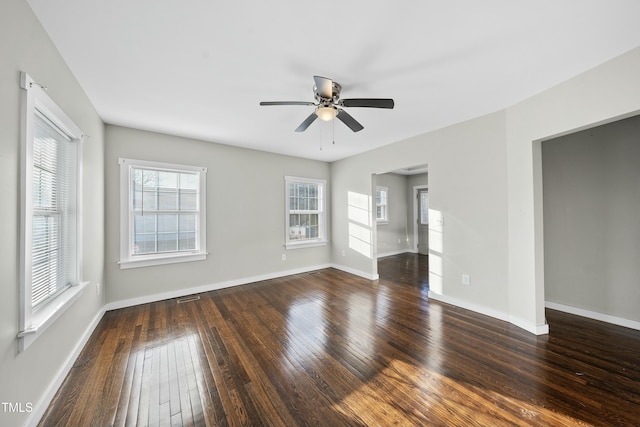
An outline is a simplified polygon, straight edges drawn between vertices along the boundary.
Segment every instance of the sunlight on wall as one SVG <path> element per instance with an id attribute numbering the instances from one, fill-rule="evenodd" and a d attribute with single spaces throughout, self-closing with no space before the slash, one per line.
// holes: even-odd
<path id="1" fill-rule="evenodd" d="M 349 231 L 349 248 L 371 259 L 373 257 L 372 250 L 372 223 L 371 200 L 371 196 L 348 191 L 348 209 Z"/>
<path id="2" fill-rule="evenodd" d="M 443 237 L 444 225 L 444 219 L 441 211 L 433 209 L 428 209 L 429 223 L 429 286 L 430 290 L 438 294 L 443 294 L 443 267 L 444 241 Z"/>

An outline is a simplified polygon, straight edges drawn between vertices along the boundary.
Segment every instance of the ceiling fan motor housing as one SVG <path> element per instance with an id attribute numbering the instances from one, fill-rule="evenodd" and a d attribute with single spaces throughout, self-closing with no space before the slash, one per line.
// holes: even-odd
<path id="1" fill-rule="evenodd" d="M 326 106 L 333 104 L 338 102 L 341 92 L 342 86 L 338 83 L 331 81 L 332 91 L 332 98 L 324 98 L 318 93 L 318 89 L 315 84 L 313 87 L 314 96 L 317 102 Z"/>

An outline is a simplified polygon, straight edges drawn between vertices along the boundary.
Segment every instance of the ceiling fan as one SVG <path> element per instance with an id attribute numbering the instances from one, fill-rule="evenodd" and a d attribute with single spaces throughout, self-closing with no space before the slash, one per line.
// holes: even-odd
<path id="1" fill-rule="evenodd" d="M 314 76 L 315 84 L 313 88 L 315 98 L 317 102 L 293 101 L 276 101 L 260 102 L 260 106 L 289 105 L 316 106 L 316 110 L 302 122 L 295 131 L 298 132 L 303 132 L 318 118 L 324 121 L 330 121 L 337 117 L 340 120 L 354 132 L 362 130 L 363 126 L 344 110 L 343 107 L 363 107 L 393 109 L 394 105 L 393 99 L 372 98 L 362 98 L 340 99 L 341 85 L 328 78 L 318 76 Z"/>

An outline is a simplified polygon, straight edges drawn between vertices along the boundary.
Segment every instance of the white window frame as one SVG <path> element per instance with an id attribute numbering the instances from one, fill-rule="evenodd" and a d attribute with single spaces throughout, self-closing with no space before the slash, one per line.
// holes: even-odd
<path id="1" fill-rule="evenodd" d="M 376 220 L 377 224 L 389 224 L 389 202 L 388 204 L 389 198 L 389 191 L 388 187 L 384 186 L 376 186 Z M 384 203 L 377 203 L 377 193 L 384 192 L 385 196 L 384 199 Z M 378 217 L 378 206 L 384 206 L 383 213 L 384 211 L 384 216 Z"/>
<path id="2" fill-rule="evenodd" d="M 22 164 L 20 178 L 21 191 L 20 256 L 20 300 L 18 342 L 18 351 L 23 352 L 58 318 L 79 298 L 88 282 L 82 282 L 82 221 L 82 145 L 85 136 L 82 131 L 27 73 L 21 72 L 20 82 L 22 107 L 21 116 L 21 158 Z M 33 217 L 35 210 L 33 203 L 33 172 L 36 114 L 43 118 L 53 129 L 75 146 L 76 170 L 72 170 L 75 186 L 74 193 L 71 197 L 75 198 L 75 222 L 75 238 L 72 243 L 75 248 L 75 259 L 70 267 L 74 270 L 75 281 L 68 287 L 41 304 L 36 309 L 32 305 L 32 261 Z"/>
<path id="3" fill-rule="evenodd" d="M 207 255 L 206 246 L 206 182 L 207 168 L 200 166 L 192 166 L 133 159 L 119 158 L 120 168 L 120 259 L 119 263 L 120 269 L 126 269 L 184 262 L 205 260 Z M 136 168 L 182 173 L 192 173 L 197 172 L 199 177 L 197 225 L 196 236 L 196 248 L 192 251 L 184 251 L 166 252 L 154 254 L 135 254 L 133 249 L 134 219 L 132 184 L 132 171 Z"/>
<path id="4" fill-rule="evenodd" d="M 326 226 L 327 194 L 327 184 L 326 180 L 291 176 L 285 176 L 285 247 L 288 249 L 293 249 L 325 245 L 328 243 Z M 319 205 L 317 210 L 290 210 L 290 193 L 289 188 L 291 183 L 309 183 L 318 185 L 320 196 L 318 201 Z M 290 214 L 294 213 L 307 214 L 318 214 L 318 237 L 316 238 L 293 240 L 290 239 Z"/>

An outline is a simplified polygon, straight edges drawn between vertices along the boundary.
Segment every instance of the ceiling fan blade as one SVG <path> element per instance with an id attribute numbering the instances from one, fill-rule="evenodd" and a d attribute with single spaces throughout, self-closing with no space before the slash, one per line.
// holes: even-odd
<path id="1" fill-rule="evenodd" d="M 344 110 L 339 109 L 336 117 L 339 119 L 346 125 L 354 132 L 357 132 L 363 129 L 363 126 Z"/>
<path id="2" fill-rule="evenodd" d="M 261 106 L 288 105 L 296 105 L 309 106 L 316 105 L 312 102 L 298 101 L 273 101 L 263 102 L 265 101 L 261 102 L 260 103 Z"/>
<path id="3" fill-rule="evenodd" d="M 394 109 L 394 99 L 365 98 L 354 98 L 352 99 L 342 99 L 339 104 L 345 107 L 364 107 L 379 108 Z"/>
<path id="4" fill-rule="evenodd" d="M 317 116 L 314 112 L 303 121 L 298 127 L 295 131 L 296 132 L 302 132 L 304 131 L 316 120 Z"/>
<path id="5" fill-rule="evenodd" d="M 316 89 L 318 94 L 323 98 L 331 99 L 333 96 L 333 85 L 332 80 L 327 78 L 318 76 L 314 76 L 315 83 Z"/>

